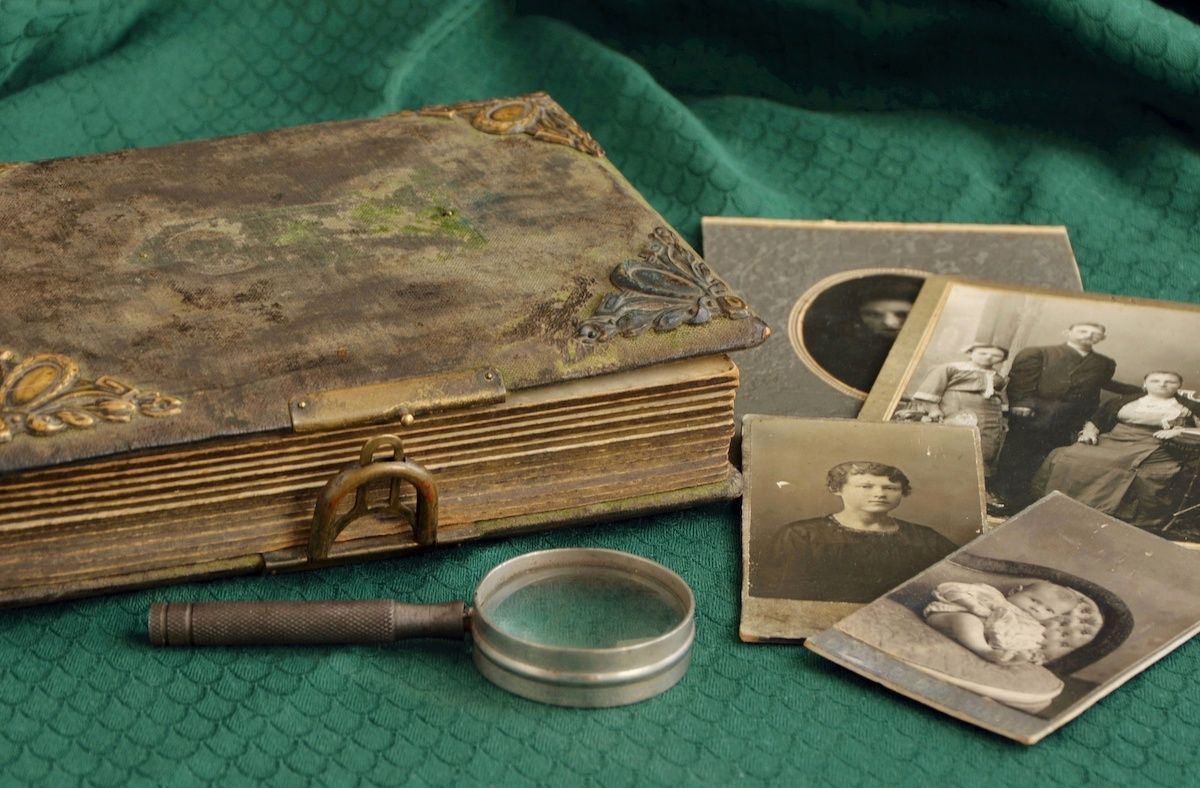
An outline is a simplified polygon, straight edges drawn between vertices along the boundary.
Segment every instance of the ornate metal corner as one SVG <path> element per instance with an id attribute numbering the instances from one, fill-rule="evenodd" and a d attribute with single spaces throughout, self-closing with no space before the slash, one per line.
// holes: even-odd
<path id="1" fill-rule="evenodd" d="M 538 140 L 568 146 L 594 156 L 604 156 L 603 149 L 565 110 L 550 98 L 548 94 L 540 92 L 524 96 L 426 107 L 416 111 L 417 115 L 449 118 L 462 117 L 468 119 L 474 128 L 492 134 L 502 135 L 527 134 Z"/>
<path id="2" fill-rule="evenodd" d="M 717 313 L 731 319 L 744 319 L 750 316 L 748 305 L 701 260 L 683 246 L 675 235 L 661 226 L 654 230 L 639 259 L 622 262 L 610 273 L 610 280 L 620 291 L 606 296 L 593 315 L 578 327 L 577 338 L 586 343 L 603 342 L 617 335 L 633 337 L 651 327 L 660 332 L 673 330 L 683 324 L 705 324 Z"/>
<path id="3" fill-rule="evenodd" d="M 57 354 L 38 354 L 21 361 L 12 351 L 0 349 L 0 443 L 8 443 L 16 435 L 51 436 L 69 428 L 89 429 L 99 421 L 129 423 L 136 413 L 149 417 L 175 416 L 182 411 L 182 400 L 155 392 L 144 392 L 110 377 L 102 376 L 94 380 L 81 379 L 79 366 L 70 358 Z"/>

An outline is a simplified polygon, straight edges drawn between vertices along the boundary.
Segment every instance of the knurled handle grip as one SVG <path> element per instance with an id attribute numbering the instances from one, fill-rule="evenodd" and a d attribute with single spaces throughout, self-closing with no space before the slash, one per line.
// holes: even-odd
<path id="1" fill-rule="evenodd" d="M 433 605 L 411 605 L 388 600 L 362 601 L 273 601 L 186 603 L 156 603 L 151 606 L 148 620 L 151 644 L 162 646 L 307 645 L 388 643 L 399 639 L 423 637 L 461 639 L 465 637 L 466 609 L 462 601 Z"/>

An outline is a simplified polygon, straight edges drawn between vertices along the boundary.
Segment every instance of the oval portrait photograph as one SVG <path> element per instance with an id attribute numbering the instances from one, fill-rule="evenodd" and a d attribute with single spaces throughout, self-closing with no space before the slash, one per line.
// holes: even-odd
<path id="1" fill-rule="evenodd" d="M 793 309 L 789 321 L 789 336 L 793 347 L 804 363 L 829 384 L 846 393 L 862 398 L 866 397 L 908 315 L 927 274 L 906 269 L 860 269 L 829 277 L 817 283 L 800 297 Z"/>

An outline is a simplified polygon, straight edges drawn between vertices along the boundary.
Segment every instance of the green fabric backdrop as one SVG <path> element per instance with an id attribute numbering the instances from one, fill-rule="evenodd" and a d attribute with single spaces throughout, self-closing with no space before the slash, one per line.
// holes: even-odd
<path id="1" fill-rule="evenodd" d="M 696 245 L 702 214 L 844 219 L 1066 224 L 1090 290 L 1200 301 L 1197 216 L 1200 211 L 1200 28 L 1181 15 L 1144 0 L 676 2 L 474 2 L 65 0 L 0 0 L 0 160 L 38 159 L 375 114 L 428 104 L 546 89 L 590 130 L 634 184 Z M 938 715 L 822 662 L 799 647 L 742 645 L 736 640 L 738 552 L 736 507 L 713 507 L 636 521 L 443 550 L 435 554 L 297 576 L 243 579 L 0 613 L 0 783 L 273 782 L 672 784 L 698 782 L 1077 784 L 1190 782 L 1200 725 L 1200 645 L 1188 644 L 1039 746 L 1023 748 Z M 608 546 L 646 555 L 678 570 L 697 591 L 699 632 L 692 669 L 679 686 L 658 699 L 616 710 L 582 711 L 542 707 L 496 690 L 476 674 L 462 644 L 287 650 L 152 651 L 143 635 L 150 600 L 390 596 L 428 602 L 468 594 L 488 567 L 529 549 L 569 545 Z"/>

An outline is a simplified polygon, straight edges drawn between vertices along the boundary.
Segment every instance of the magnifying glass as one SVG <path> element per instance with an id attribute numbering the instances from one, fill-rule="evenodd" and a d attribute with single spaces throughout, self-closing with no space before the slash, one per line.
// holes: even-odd
<path id="1" fill-rule="evenodd" d="M 629 704 L 657 695 L 677 683 L 688 669 L 694 636 L 694 597 L 688 585 L 676 574 L 658 563 L 615 550 L 572 548 L 531 552 L 494 567 L 477 586 L 471 609 L 461 601 L 431 605 L 413 605 L 390 600 L 297 602 L 275 601 L 152 604 L 149 614 L 149 640 L 158 646 L 204 646 L 386 643 L 409 638 L 461 638 L 471 635 L 476 668 L 493 683 L 512 693 L 548 704 L 582 707 L 605 707 Z"/>

